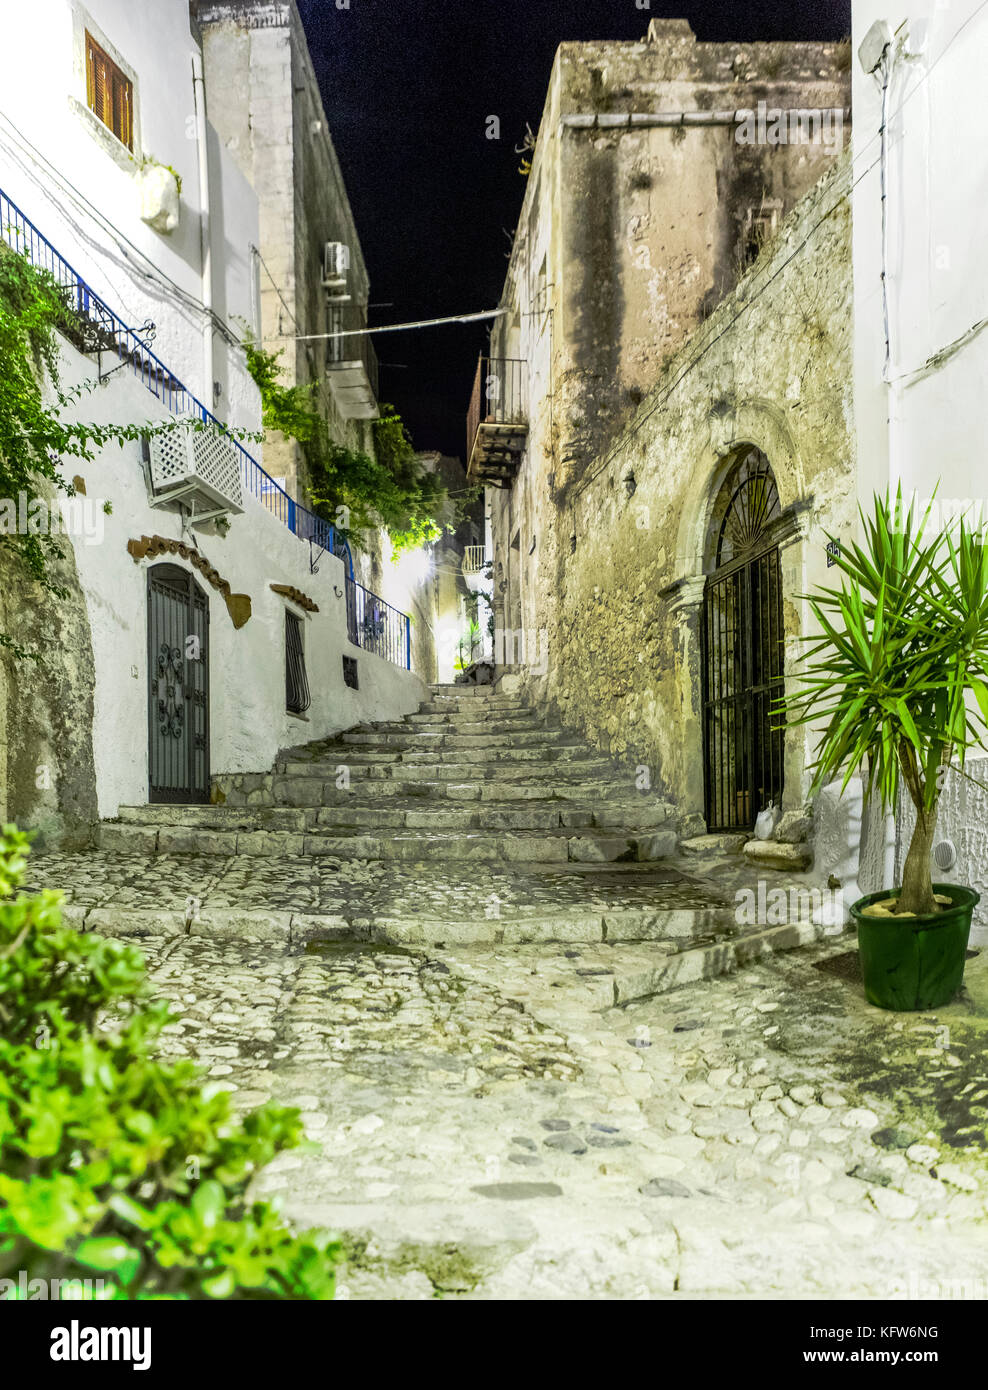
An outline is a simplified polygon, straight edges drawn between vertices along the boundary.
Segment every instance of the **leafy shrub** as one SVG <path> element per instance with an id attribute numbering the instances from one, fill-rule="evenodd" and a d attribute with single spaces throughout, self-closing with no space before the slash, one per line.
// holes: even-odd
<path id="1" fill-rule="evenodd" d="M 373 422 L 374 449 L 369 452 L 348 449 L 334 439 L 324 414 L 319 408 L 313 384 L 281 385 L 280 353 L 268 353 L 248 338 L 244 345 L 247 366 L 261 393 L 264 425 L 298 441 L 302 449 L 307 467 L 309 499 L 316 513 L 337 526 L 342 533 L 360 537 L 382 525 L 389 532 L 394 556 L 433 542 L 454 528 L 454 519 L 466 508 L 453 505 L 440 477 L 424 468 L 401 417 L 392 405 L 380 404 L 380 418 Z M 349 513 L 349 525 L 340 525 L 340 512 Z"/>
<path id="2" fill-rule="evenodd" d="M 150 1047 L 170 1016 L 168 1006 L 149 999 L 142 953 L 129 945 L 76 932 L 62 923 L 57 892 L 12 896 L 23 882 L 30 837 L 8 824 L 0 832 L 0 1279 L 25 1270 L 28 1279 L 106 1280 L 105 1298 L 331 1299 L 339 1246 L 317 1231 L 295 1236 L 271 1204 L 246 1200 L 248 1183 L 278 1152 L 301 1143 L 299 1112 L 267 1105 L 239 1120 L 232 1114 L 229 1093 L 205 1083 L 195 1063 L 154 1061 Z"/>

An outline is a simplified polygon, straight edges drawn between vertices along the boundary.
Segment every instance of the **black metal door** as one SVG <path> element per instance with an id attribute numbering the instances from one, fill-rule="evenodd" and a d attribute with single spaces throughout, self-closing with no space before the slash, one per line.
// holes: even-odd
<path id="1" fill-rule="evenodd" d="M 149 766 L 149 802 L 154 803 L 206 803 L 210 796 L 208 687 L 209 681 L 209 601 L 190 573 L 178 566 L 163 563 L 148 570 Z"/>
<path id="2" fill-rule="evenodd" d="M 784 645 L 781 579 L 778 547 L 735 564 L 708 577 L 705 590 L 702 626 L 703 704 L 705 773 L 705 817 L 709 830 L 750 830 L 760 810 L 773 801 L 780 804 L 783 787 L 784 734 L 775 702 L 784 692 Z"/>

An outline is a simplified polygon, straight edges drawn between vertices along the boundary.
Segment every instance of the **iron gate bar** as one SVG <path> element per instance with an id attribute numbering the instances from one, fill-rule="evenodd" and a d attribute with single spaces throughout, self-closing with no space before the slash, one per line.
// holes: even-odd
<path id="1" fill-rule="evenodd" d="M 209 609 L 207 596 L 188 571 L 167 562 L 148 569 L 148 795 L 150 803 L 207 804 L 210 792 L 209 685 Z M 198 642 L 199 660 L 190 655 L 190 638 Z"/>
<path id="2" fill-rule="evenodd" d="M 781 579 L 778 547 L 773 547 L 735 562 L 707 577 L 701 623 L 701 679 L 703 708 L 705 817 L 710 830 L 751 829 L 757 814 L 770 801 L 782 797 L 784 732 L 772 727 L 771 709 L 783 689 Z"/>
<path id="3" fill-rule="evenodd" d="M 286 707 L 290 712 L 301 715 L 307 711 L 311 704 L 311 696 L 305 666 L 301 619 L 295 614 L 286 609 Z"/>

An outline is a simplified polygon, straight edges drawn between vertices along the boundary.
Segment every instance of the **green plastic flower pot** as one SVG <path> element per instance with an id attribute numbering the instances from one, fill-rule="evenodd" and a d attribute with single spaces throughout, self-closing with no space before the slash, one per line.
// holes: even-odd
<path id="1" fill-rule="evenodd" d="M 934 1008 L 950 1003 L 961 987 L 974 907 L 980 900 L 980 895 L 970 888 L 954 884 L 934 884 L 934 891 L 952 899 L 953 906 L 935 914 L 901 919 L 865 916 L 863 908 L 895 896 L 895 890 L 873 893 L 856 901 L 849 909 L 857 927 L 860 959 L 866 999 L 880 1008 L 897 1011 L 914 1011 Z"/>

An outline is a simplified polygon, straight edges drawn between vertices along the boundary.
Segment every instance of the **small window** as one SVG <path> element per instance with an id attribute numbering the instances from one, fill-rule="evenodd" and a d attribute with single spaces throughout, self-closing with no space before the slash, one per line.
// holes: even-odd
<path id="1" fill-rule="evenodd" d="M 340 337 L 328 336 L 326 342 L 326 367 L 331 368 L 345 360 L 345 346 L 348 340 Z M 342 304 L 327 301 L 326 332 L 330 335 L 338 334 L 344 331 L 344 317 Z"/>
<path id="2" fill-rule="evenodd" d="M 758 258 L 764 246 L 774 238 L 778 229 L 782 204 L 775 200 L 764 200 L 759 207 L 750 207 L 746 213 L 739 246 L 739 256 L 742 270 L 749 268 Z"/>
<path id="3" fill-rule="evenodd" d="M 133 84 L 87 31 L 85 36 L 86 40 L 87 101 L 89 107 L 97 117 L 129 150 L 133 151 Z"/>
<path id="4" fill-rule="evenodd" d="M 310 707 L 311 699 L 305 668 L 304 651 L 301 619 L 296 615 L 286 610 L 286 705 L 289 712 L 301 715 Z"/>
<path id="5" fill-rule="evenodd" d="M 344 655 L 342 659 L 343 667 L 343 674 L 344 682 L 347 687 L 355 690 L 359 690 L 358 667 L 357 659 Z"/>

